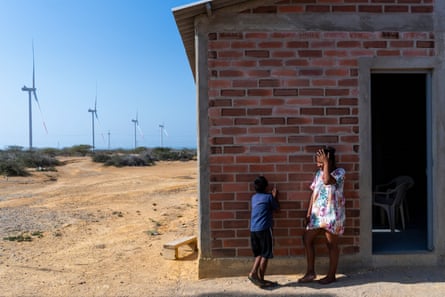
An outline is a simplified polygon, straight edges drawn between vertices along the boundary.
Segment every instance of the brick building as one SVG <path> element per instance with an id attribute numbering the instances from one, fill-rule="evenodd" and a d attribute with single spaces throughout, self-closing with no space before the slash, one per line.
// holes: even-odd
<path id="1" fill-rule="evenodd" d="M 345 233 L 341 239 L 341 252 L 339 272 L 354 269 L 387 265 L 445 265 L 445 234 L 440 228 L 445 225 L 445 122 L 445 54 L 445 1 L 423 0 L 215 0 L 198 2 L 172 9 L 197 87 L 199 175 L 199 277 L 247 275 L 252 261 L 249 237 L 250 198 L 253 191 L 252 182 L 257 175 L 264 174 L 280 191 L 281 211 L 275 215 L 275 257 L 270 263 L 268 273 L 302 273 L 305 268 L 305 257 L 302 243 L 303 221 L 309 198 L 309 185 L 315 169 L 314 151 L 324 144 L 337 148 L 337 164 L 346 169 L 345 195 L 347 200 L 347 220 Z M 407 224 L 403 230 L 398 220 L 397 232 L 388 232 L 377 208 L 372 205 L 372 193 L 376 185 L 399 175 L 410 175 L 415 181 L 415 186 L 409 190 L 404 211 Z M 321 239 L 317 246 L 317 265 L 326 267 L 327 257 L 325 244 Z"/>

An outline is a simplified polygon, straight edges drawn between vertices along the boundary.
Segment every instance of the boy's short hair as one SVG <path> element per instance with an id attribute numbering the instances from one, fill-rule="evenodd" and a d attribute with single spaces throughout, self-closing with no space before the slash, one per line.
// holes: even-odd
<path id="1" fill-rule="evenodd" d="M 254 183 L 255 187 L 255 191 L 258 193 L 263 193 L 265 192 L 268 185 L 268 183 L 267 179 L 263 176 L 259 176 L 255 179 Z"/>

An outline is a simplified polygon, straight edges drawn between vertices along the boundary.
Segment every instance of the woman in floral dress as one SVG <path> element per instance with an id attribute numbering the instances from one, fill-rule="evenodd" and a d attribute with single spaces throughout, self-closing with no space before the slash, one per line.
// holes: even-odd
<path id="1" fill-rule="evenodd" d="M 339 235 L 342 235 L 344 231 L 345 211 L 345 202 L 343 194 L 343 189 L 345 174 L 344 168 L 337 168 L 335 158 L 335 149 L 331 147 L 319 149 L 316 154 L 316 161 L 318 169 L 310 186 L 312 193 L 306 217 L 306 229 L 303 238 L 306 253 L 307 263 L 307 267 L 305 275 L 299 279 L 299 283 L 305 283 L 313 281 L 316 277 L 315 268 L 315 260 L 314 241 L 317 236 L 321 234 L 325 236 L 329 253 L 329 269 L 327 275 L 318 281 L 321 284 L 328 284 L 336 281 L 336 273 L 339 257 L 339 249 L 338 245 Z"/>

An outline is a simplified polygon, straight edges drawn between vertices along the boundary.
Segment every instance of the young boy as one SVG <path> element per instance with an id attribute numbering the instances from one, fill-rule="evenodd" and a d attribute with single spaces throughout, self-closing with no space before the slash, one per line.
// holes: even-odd
<path id="1" fill-rule="evenodd" d="M 255 260 L 251 271 L 248 277 L 251 282 L 260 287 L 268 287 L 276 285 L 276 283 L 265 280 L 264 277 L 267 267 L 268 259 L 273 258 L 273 239 L 272 235 L 273 215 L 273 211 L 279 209 L 279 204 L 277 199 L 277 194 L 278 192 L 275 185 L 270 193 L 267 192 L 268 182 L 264 176 L 260 176 L 255 179 L 254 184 L 256 193 L 251 197 L 251 220 L 250 224 L 251 238 L 251 247 Z"/>

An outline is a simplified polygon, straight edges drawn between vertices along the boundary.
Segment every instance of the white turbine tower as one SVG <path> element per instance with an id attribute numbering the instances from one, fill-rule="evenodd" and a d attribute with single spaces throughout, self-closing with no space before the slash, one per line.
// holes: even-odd
<path id="1" fill-rule="evenodd" d="M 32 102 L 32 96 L 34 96 L 34 98 L 37 103 L 40 113 L 42 117 L 43 125 L 46 132 L 48 134 L 47 130 L 46 125 L 44 121 L 39 102 L 37 97 L 35 83 L 35 71 L 34 50 L 34 46 L 32 42 L 33 67 L 32 72 L 32 87 L 26 87 L 26 85 L 22 87 L 22 91 L 24 91 L 28 92 L 29 104 L 29 150 L 32 150 L 32 105 L 31 100 Z"/>
<path id="2" fill-rule="evenodd" d="M 168 136 L 167 131 L 166 131 L 164 123 L 159 125 L 160 131 L 160 147 L 163 147 L 163 138 L 164 134 L 166 136 Z"/>
<path id="3" fill-rule="evenodd" d="M 138 130 L 142 138 L 143 138 L 143 134 L 141 129 L 139 125 L 138 117 L 138 113 L 136 113 L 136 119 L 134 119 L 130 120 L 134 123 L 134 147 L 136 150 L 137 146 L 137 135 L 136 130 Z"/>
<path id="4" fill-rule="evenodd" d="M 95 148 L 95 128 L 94 121 L 95 117 L 98 121 L 97 108 L 97 84 L 96 86 L 96 94 L 94 106 L 94 109 L 88 109 L 88 113 L 89 111 L 91 113 L 92 121 L 92 149 L 94 152 Z"/>

